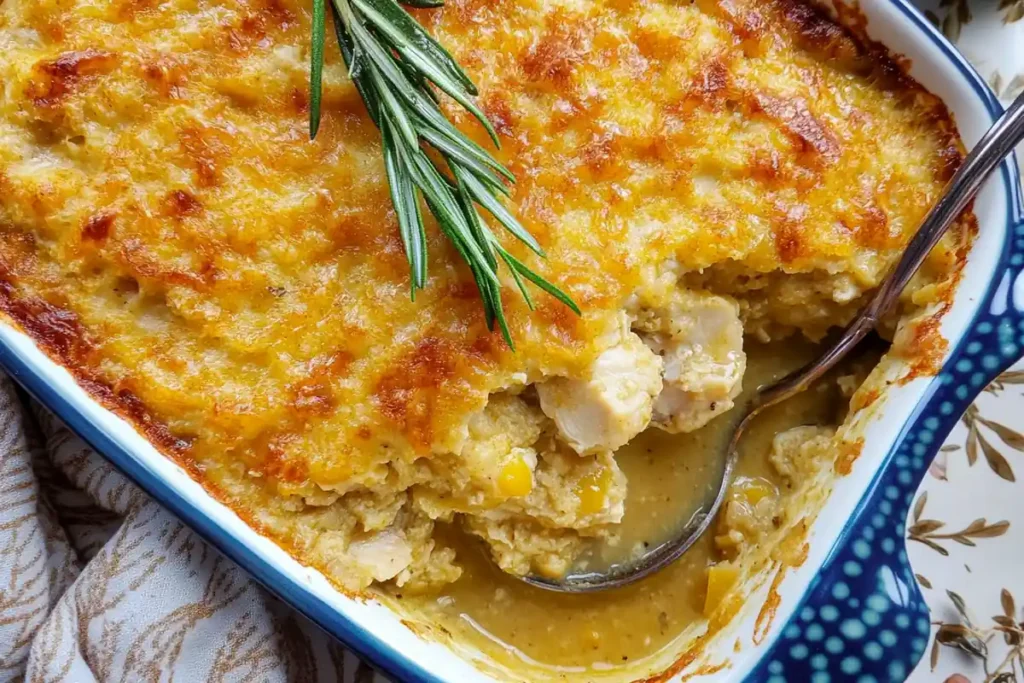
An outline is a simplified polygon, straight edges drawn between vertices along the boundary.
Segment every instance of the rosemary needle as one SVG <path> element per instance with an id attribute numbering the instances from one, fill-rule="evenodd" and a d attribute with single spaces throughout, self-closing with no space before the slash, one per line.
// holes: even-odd
<path id="1" fill-rule="evenodd" d="M 534 306 L 524 281 L 529 281 L 579 314 L 580 310 L 567 294 L 532 270 L 504 248 L 480 213 L 481 208 L 539 256 L 545 256 L 539 244 L 498 198 L 509 193 L 505 183 L 514 181 L 513 175 L 487 151 L 456 128 L 439 107 L 438 90 L 455 100 L 481 123 L 496 146 L 499 142 L 495 130 L 471 98 L 477 94 L 475 86 L 449 53 L 394 0 L 329 0 L 336 37 L 350 76 L 381 135 L 384 162 L 391 197 L 410 269 L 411 297 L 427 283 L 427 247 L 420 197 L 472 272 L 480 294 L 488 327 L 498 326 L 509 347 L 515 349 L 502 307 L 499 263 L 508 269 L 531 311 Z M 320 124 L 327 0 L 313 0 L 310 82 L 310 136 L 315 138 Z M 434 0 L 403 0 L 406 5 L 423 8 L 442 5 Z M 427 146 L 436 151 L 444 167 L 426 153 Z"/>

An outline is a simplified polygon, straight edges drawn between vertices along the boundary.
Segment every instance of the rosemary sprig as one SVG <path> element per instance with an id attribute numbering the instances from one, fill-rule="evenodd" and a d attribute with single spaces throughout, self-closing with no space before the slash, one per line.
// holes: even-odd
<path id="1" fill-rule="evenodd" d="M 478 90 L 449 53 L 394 0 L 329 0 L 337 41 L 351 77 L 380 133 L 389 189 L 410 268 L 411 296 L 426 285 L 427 261 L 426 234 L 419 199 L 423 200 L 442 231 L 469 266 L 481 296 L 489 330 L 497 324 L 510 348 L 514 346 L 502 308 L 499 263 L 506 265 L 531 311 L 535 307 L 523 280 L 528 280 L 579 314 L 580 310 L 570 297 L 506 250 L 481 215 L 481 208 L 539 256 L 545 256 L 539 244 L 498 199 L 509 192 L 506 183 L 514 182 L 514 176 L 486 150 L 463 134 L 445 116 L 439 106 L 439 90 L 455 100 L 481 123 L 496 146 L 500 143 L 492 125 L 472 101 Z M 321 117 L 322 79 L 327 0 L 313 0 L 312 42 L 310 78 L 310 136 L 315 138 Z M 443 3 L 435 0 L 401 0 L 412 7 L 437 7 Z M 431 157 L 443 158 L 444 168 Z M 438 155 L 427 154 L 431 147 Z"/>

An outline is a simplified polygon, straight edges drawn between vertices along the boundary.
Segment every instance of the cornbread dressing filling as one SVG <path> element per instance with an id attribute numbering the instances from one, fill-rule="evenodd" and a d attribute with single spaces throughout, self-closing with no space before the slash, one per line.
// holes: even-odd
<path id="1" fill-rule="evenodd" d="M 849 320 L 886 273 L 960 161 L 961 147 L 948 111 L 885 53 L 799 0 L 487 0 L 449 0 L 444 9 L 413 11 L 477 82 L 480 104 L 501 135 L 500 158 L 518 177 L 507 205 L 545 249 L 544 260 L 507 238 L 508 249 L 578 302 L 582 317 L 538 291 L 533 312 L 506 281 L 503 301 L 516 351 L 487 328 L 473 278 L 452 247 L 428 220 L 428 285 L 411 300 L 408 267 L 387 185 L 378 135 L 335 50 L 327 50 L 320 134 L 308 140 L 310 5 L 304 0 L 5 0 L 0 13 L 0 308 L 106 404 L 132 420 L 151 440 L 257 528 L 352 592 L 374 587 L 395 594 L 491 595 L 471 534 L 505 573 L 559 576 L 597 547 L 632 548 L 641 538 L 622 522 L 631 501 L 628 477 L 615 454 L 646 438 L 688 443 L 739 401 L 750 356 L 768 373 L 787 345 L 815 342 Z M 718 603 L 771 519 L 784 519 L 786 492 L 811 479 L 806 465 L 837 449 L 836 420 L 812 427 L 794 418 L 771 429 L 775 444 L 757 451 L 766 465 L 735 487 L 717 533 L 673 572 L 696 567 L 685 601 Z M 904 296 L 900 334 L 918 351 L 930 344 L 907 319 L 941 313 L 970 234 L 957 228 L 937 247 Z M 444 103 L 458 127 L 486 147 L 485 134 L 466 112 Z M 701 614 L 699 607 L 673 615 L 672 634 Z M 630 646 L 630 658 L 660 646 L 642 638 Z M 666 447 L 652 467 L 672 467 L 676 456 Z M 561 655 L 539 651 L 537 659 L 572 663 Z M 728 569 L 703 576 L 715 560 Z"/>

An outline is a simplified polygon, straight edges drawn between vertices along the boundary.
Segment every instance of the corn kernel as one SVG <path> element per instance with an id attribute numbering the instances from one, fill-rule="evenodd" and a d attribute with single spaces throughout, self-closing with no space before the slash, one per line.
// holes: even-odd
<path id="1" fill-rule="evenodd" d="M 739 492 L 743 499 L 753 507 L 761 500 L 770 496 L 777 495 L 777 490 L 773 484 L 765 479 L 759 477 L 757 478 L 750 478 L 736 484 Z"/>
<path id="2" fill-rule="evenodd" d="M 583 476 L 578 482 L 575 489 L 575 493 L 579 501 L 579 514 L 584 515 L 595 514 L 604 508 L 610 481 L 610 473 L 606 468 L 600 471 Z"/>
<path id="3" fill-rule="evenodd" d="M 716 610 L 730 590 L 738 577 L 738 570 L 730 564 L 718 564 L 709 568 L 707 574 L 707 588 L 703 611 L 705 617 L 710 617 Z"/>
<path id="4" fill-rule="evenodd" d="M 499 475 L 498 482 L 499 491 L 506 496 L 525 496 L 531 492 L 533 485 L 533 477 L 529 466 L 522 456 L 516 455 L 507 463 L 503 467 Z"/>

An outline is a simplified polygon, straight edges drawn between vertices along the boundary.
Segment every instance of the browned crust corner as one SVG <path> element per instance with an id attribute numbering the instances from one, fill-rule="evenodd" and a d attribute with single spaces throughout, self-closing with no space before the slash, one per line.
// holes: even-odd
<path id="1" fill-rule="evenodd" d="M 238 505 L 219 487 L 207 478 L 189 455 L 193 445 L 191 440 L 174 435 L 166 424 L 156 418 L 136 395 L 127 389 L 115 387 L 91 372 L 84 359 L 92 347 L 86 331 L 73 312 L 38 298 L 19 297 L 6 273 L 0 272 L 0 314 L 11 326 L 25 334 L 53 361 L 67 370 L 83 390 L 105 408 L 122 418 L 144 437 L 163 455 L 177 464 L 213 498 L 230 509 L 257 534 L 269 539 L 299 563 L 320 571 L 340 593 L 354 599 L 365 600 L 371 598 L 372 594 L 355 592 L 345 588 L 331 577 L 324 567 L 316 563 L 305 562 L 294 545 L 259 522 L 244 506 Z"/>

